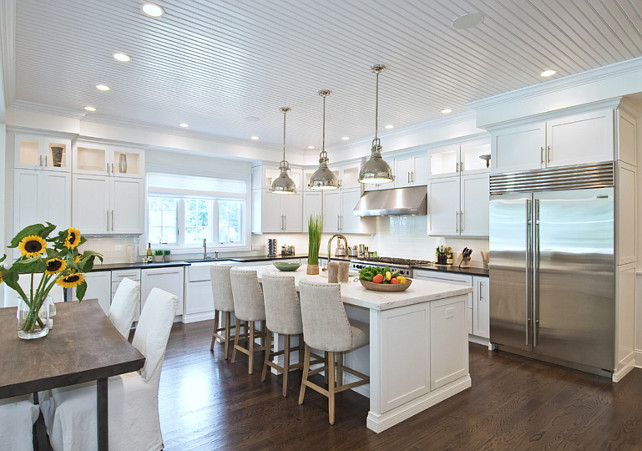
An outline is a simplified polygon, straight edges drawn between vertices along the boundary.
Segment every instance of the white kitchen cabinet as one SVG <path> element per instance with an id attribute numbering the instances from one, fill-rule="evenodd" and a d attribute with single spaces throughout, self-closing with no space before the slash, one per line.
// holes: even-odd
<path id="1" fill-rule="evenodd" d="M 14 172 L 14 235 L 30 224 L 50 222 L 56 225 L 59 232 L 71 226 L 71 177 L 69 173 L 45 170 L 17 169 Z"/>
<path id="2" fill-rule="evenodd" d="M 489 330 L 489 278 L 481 276 L 473 276 L 473 295 L 472 318 L 472 334 L 484 338 L 489 339 L 490 335 Z"/>
<path id="3" fill-rule="evenodd" d="M 614 160 L 614 109 L 606 108 L 537 122 L 499 129 L 492 132 L 492 148 L 491 171 L 497 173 L 606 161 Z"/>
<path id="4" fill-rule="evenodd" d="M 490 153 L 490 147 L 486 140 L 476 140 L 467 142 L 452 144 L 431 149 L 429 158 L 430 164 L 430 176 L 428 182 L 428 234 L 436 236 L 449 236 L 482 237 L 488 236 L 489 176 L 489 171 L 485 166 L 485 161 L 478 157 Z"/>
<path id="5" fill-rule="evenodd" d="M 418 154 L 408 155 L 400 157 L 395 157 L 395 172 L 396 176 L 395 185 L 396 188 L 403 187 L 421 185 L 426 185 L 428 181 L 429 171 L 429 161 L 427 153 L 424 151 Z"/>
<path id="6" fill-rule="evenodd" d="M 296 194 L 289 195 L 283 194 L 275 194 L 262 189 L 260 190 L 253 190 L 252 196 L 253 208 L 253 225 L 252 232 L 257 234 L 266 233 L 288 232 L 290 233 L 302 231 L 302 194 Z"/>
<path id="7" fill-rule="evenodd" d="M 63 138 L 35 135 L 16 134 L 15 139 L 15 152 L 14 167 L 17 169 L 36 169 L 57 172 L 64 172 L 69 173 L 71 165 L 71 140 Z"/>
<path id="8" fill-rule="evenodd" d="M 183 315 L 184 285 L 184 269 L 181 265 L 177 267 L 170 267 L 158 268 L 142 269 L 141 274 L 141 313 L 143 309 L 148 296 L 153 288 L 159 288 L 175 295 L 178 297 L 178 305 L 176 315 Z"/>
<path id="9" fill-rule="evenodd" d="M 112 297 L 111 294 L 112 288 L 111 275 L 111 271 L 94 271 L 85 274 L 85 280 L 87 284 L 87 289 L 83 299 L 98 299 L 99 304 L 105 313 L 106 315 L 109 311 Z M 74 293 L 74 300 L 75 298 L 75 291 Z"/>
<path id="10" fill-rule="evenodd" d="M 303 232 L 308 232 L 308 225 L 311 215 L 313 215 L 321 217 L 323 214 L 323 193 L 319 191 L 315 192 L 313 191 L 308 191 L 303 193 L 303 212 L 302 216 L 303 226 Z"/>
<path id="11" fill-rule="evenodd" d="M 87 142 L 77 142 L 74 147 L 74 159 L 73 170 L 74 174 L 83 174 L 104 175 L 116 177 L 128 177 L 143 178 L 145 169 L 144 162 L 144 150 L 138 149 L 119 147 Z"/>
<path id="12" fill-rule="evenodd" d="M 184 310 L 182 321 L 186 323 L 206 320 L 214 318 L 214 311 L 210 267 L 214 265 L 227 264 L 237 265 L 236 263 L 228 261 L 222 261 L 218 262 L 201 262 L 195 263 L 185 268 L 186 280 L 186 288 Z"/>
<path id="13" fill-rule="evenodd" d="M 74 174 L 73 179 L 73 224 L 85 234 L 91 235 L 102 234 L 143 234 L 144 222 L 144 200 L 145 196 L 143 179 L 134 178 L 120 178 L 96 175 Z"/>
<path id="14" fill-rule="evenodd" d="M 374 218 L 364 218 L 354 215 L 353 211 L 361 196 L 361 191 L 360 187 L 346 189 L 342 188 L 338 190 L 325 192 L 323 200 L 323 229 L 324 233 L 337 233 L 350 234 L 373 233 L 375 225 L 373 222 Z"/>
<path id="15" fill-rule="evenodd" d="M 112 301 L 115 294 L 121 282 L 124 278 L 128 278 L 136 282 L 140 283 L 141 277 L 141 270 L 137 268 L 131 268 L 133 269 L 113 270 L 111 272 L 111 297 Z M 138 321 L 140 317 L 140 289 L 138 295 L 136 302 L 136 307 L 134 316 L 133 321 Z"/>
<path id="16" fill-rule="evenodd" d="M 447 299 L 430 302 L 430 332 L 431 336 L 430 347 L 430 391 L 435 390 L 467 375 L 469 371 L 468 356 L 468 344 L 466 338 L 465 329 L 467 318 L 466 305 L 461 300 L 461 296 Z"/>

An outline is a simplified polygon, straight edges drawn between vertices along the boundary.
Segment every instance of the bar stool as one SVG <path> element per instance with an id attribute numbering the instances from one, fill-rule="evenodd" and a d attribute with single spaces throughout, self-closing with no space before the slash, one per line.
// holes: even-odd
<path id="1" fill-rule="evenodd" d="M 234 303 L 231 285 L 230 276 L 231 265 L 211 265 L 210 270 L 214 310 L 215 308 L 214 328 L 211 342 L 210 351 L 213 351 L 216 338 L 224 344 L 224 359 L 227 360 L 229 356 L 229 344 L 231 340 L 231 329 L 236 329 L 236 327 L 231 325 L 231 314 L 234 310 Z M 224 325 L 220 327 L 220 314 L 224 312 Z M 220 335 L 220 331 L 225 331 L 225 336 Z"/>
<path id="2" fill-rule="evenodd" d="M 232 363 L 235 362 L 236 354 L 237 350 L 249 356 L 249 363 L 248 374 L 253 374 L 253 363 L 254 359 L 253 355 L 255 351 L 266 351 L 265 339 L 266 333 L 265 320 L 266 320 L 263 294 L 255 270 L 245 270 L 241 268 L 232 268 L 230 271 L 230 276 L 236 320 L 236 338 L 232 353 Z M 257 333 L 255 326 L 255 321 L 261 321 L 261 330 Z M 255 347 L 255 338 L 261 338 L 261 347 Z M 241 333 L 241 322 L 245 322 L 245 334 Z M 247 347 L 240 346 L 242 341 L 247 342 Z"/>
<path id="3" fill-rule="evenodd" d="M 291 276 L 265 274 L 261 277 L 264 296 L 267 332 L 269 351 L 265 353 L 265 357 L 261 381 L 265 381 L 267 373 L 268 366 L 275 369 L 283 374 L 283 396 L 287 397 L 288 376 L 290 369 L 301 368 L 301 363 L 290 366 L 290 351 L 299 349 L 299 361 L 301 361 L 302 337 L 303 330 L 300 305 L 295 285 L 295 278 Z M 284 336 L 284 349 L 275 352 L 271 344 L 274 332 Z M 295 348 L 290 348 L 290 338 L 293 334 L 299 336 L 299 346 Z M 284 358 L 282 367 L 272 360 L 281 354 Z"/>
<path id="4" fill-rule="evenodd" d="M 335 415 L 335 394 L 355 387 L 369 383 L 369 377 L 348 367 L 343 366 L 343 352 L 350 351 L 369 344 L 369 325 L 361 322 L 348 319 L 342 302 L 339 284 L 319 283 L 301 280 L 299 284 L 300 298 L 305 346 L 304 368 L 298 404 L 303 404 L 306 387 L 309 387 L 329 398 L 329 423 L 334 425 Z M 323 370 L 323 367 L 310 371 L 310 363 L 311 348 L 328 352 L 328 368 L 326 373 L 328 377 L 328 390 L 310 381 L 308 377 Z M 343 385 L 343 370 L 359 378 L 357 381 Z M 335 358 L 338 358 L 337 375 L 335 380 Z"/>

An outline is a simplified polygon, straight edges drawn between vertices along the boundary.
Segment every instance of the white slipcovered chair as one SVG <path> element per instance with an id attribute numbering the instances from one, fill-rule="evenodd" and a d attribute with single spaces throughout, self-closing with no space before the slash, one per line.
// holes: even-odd
<path id="1" fill-rule="evenodd" d="M 235 326 L 231 326 L 231 314 L 234 310 L 234 304 L 230 276 L 231 265 L 211 265 L 210 270 L 214 309 L 215 309 L 214 327 L 211 342 L 210 351 L 213 351 L 215 340 L 218 339 L 224 344 L 224 358 L 227 360 L 229 356 L 229 345 L 231 341 L 231 329 L 235 329 Z M 224 326 L 219 328 L 220 313 L 224 313 Z M 225 331 L 224 336 L 219 333 Z"/>
<path id="2" fill-rule="evenodd" d="M 132 324 L 138 305 L 138 299 L 140 291 L 140 284 L 128 278 L 123 278 L 118 287 L 110 306 L 108 317 L 117 330 L 128 340 Z"/>
<path id="3" fill-rule="evenodd" d="M 309 387 L 329 398 L 329 423 L 334 425 L 335 415 L 335 394 L 370 382 L 368 376 L 343 366 L 343 353 L 367 345 L 369 341 L 369 325 L 361 322 L 348 319 L 341 297 L 340 284 L 322 283 L 300 280 L 299 287 L 305 346 L 304 367 L 298 404 L 303 404 L 306 387 Z M 308 377 L 325 369 L 321 368 L 310 371 L 311 348 L 327 352 L 327 377 L 328 385 L 327 389 L 310 381 Z M 343 370 L 360 379 L 351 383 L 343 384 Z M 335 367 L 335 358 L 338 358 L 338 363 Z M 335 369 L 337 373 L 335 378 Z"/>
<path id="4" fill-rule="evenodd" d="M 109 446 L 111 450 L 159 450 L 163 448 L 158 409 L 158 390 L 164 354 L 178 303 L 177 296 L 154 287 L 150 293 L 144 305 L 132 343 L 147 359 L 140 372 L 134 372 L 108 378 L 108 402 Z M 51 397 L 41 404 L 50 438 L 51 445 L 55 451 L 85 451 L 97 449 L 97 426 L 96 383 L 87 383 L 53 390 Z"/>
<path id="5" fill-rule="evenodd" d="M 38 407 L 32 403 L 32 395 L 25 395 L 16 397 L 0 399 L 0 449 L 5 449 L 15 451 L 33 451 L 33 425 L 39 416 Z"/>

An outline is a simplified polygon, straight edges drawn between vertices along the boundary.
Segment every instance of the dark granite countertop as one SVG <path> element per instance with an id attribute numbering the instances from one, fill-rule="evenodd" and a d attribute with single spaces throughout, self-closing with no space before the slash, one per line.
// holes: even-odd
<path id="1" fill-rule="evenodd" d="M 108 271 L 115 270 L 138 269 L 145 269 L 158 268 L 169 267 L 188 266 L 192 263 L 185 261 L 169 261 L 171 262 L 153 263 L 145 263 L 141 262 L 131 263 L 115 263 L 95 265 L 92 271 Z"/>
<path id="2" fill-rule="evenodd" d="M 439 265 L 417 265 L 412 267 L 413 269 L 452 273 L 472 275 L 479 276 L 489 276 L 489 270 L 487 269 L 475 267 L 465 268 L 460 268 L 456 266 L 452 265 L 445 266 Z"/>
<path id="3" fill-rule="evenodd" d="M 226 260 L 236 262 L 245 262 L 266 261 L 294 259 L 301 259 L 306 258 L 307 260 L 308 254 L 283 255 L 279 255 L 273 256 L 269 256 L 265 255 L 241 257 L 232 257 L 221 259 L 219 260 Z"/>

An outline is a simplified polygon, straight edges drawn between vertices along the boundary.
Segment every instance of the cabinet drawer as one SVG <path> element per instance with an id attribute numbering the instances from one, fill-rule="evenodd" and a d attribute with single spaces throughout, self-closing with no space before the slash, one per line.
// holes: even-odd
<path id="1" fill-rule="evenodd" d="M 440 282 L 450 283 L 468 286 L 472 286 L 472 276 L 468 275 L 454 274 L 450 274 L 442 273 L 437 271 L 425 270 L 414 270 L 413 273 L 414 278 L 421 280 L 427 280 L 431 281 Z"/>
<path id="2" fill-rule="evenodd" d="M 218 261 L 216 262 L 210 262 L 194 263 L 187 267 L 187 276 L 188 282 L 200 282 L 205 281 L 210 282 L 211 278 L 210 267 L 214 265 L 232 265 L 234 262 L 226 261 Z"/>
<path id="3" fill-rule="evenodd" d="M 130 270 L 117 270 L 111 271 L 112 284 L 119 284 L 124 278 L 128 278 L 139 283 L 141 274 L 139 269 L 132 269 Z"/>

